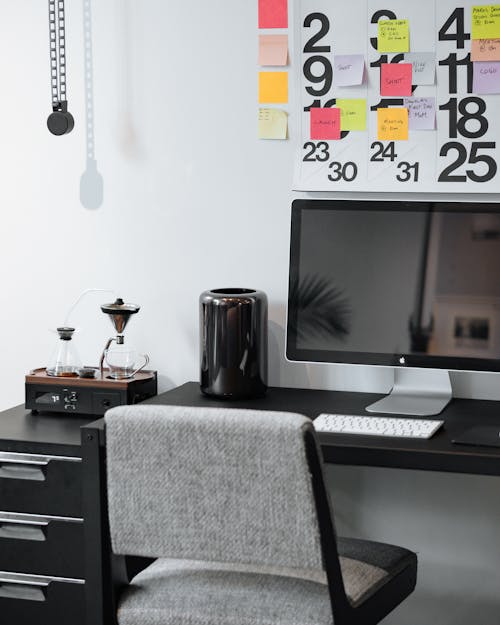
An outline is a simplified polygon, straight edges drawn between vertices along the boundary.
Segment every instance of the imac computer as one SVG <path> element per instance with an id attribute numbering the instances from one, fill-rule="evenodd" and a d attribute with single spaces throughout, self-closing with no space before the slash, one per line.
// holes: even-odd
<path id="1" fill-rule="evenodd" d="M 439 413 L 451 399 L 450 370 L 500 372 L 500 205 L 480 203 L 333 200 L 305 200 L 294 200 L 292 207 L 290 269 L 287 324 L 287 358 L 293 361 L 393 366 L 395 374 L 394 387 L 389 395 L 366 409 L 371 412 L 416 415 L 434 415 Z"/>

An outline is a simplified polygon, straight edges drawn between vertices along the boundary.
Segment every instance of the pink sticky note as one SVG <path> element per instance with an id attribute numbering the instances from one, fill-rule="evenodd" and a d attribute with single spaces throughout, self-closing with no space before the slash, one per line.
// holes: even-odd
<path id="1" fill-rule="evenodd" d="M 386 63 L 381 65 L 381 71 L 380 90 L 381 96 L 412 96 L 412 63 Z"/>
<path id="2" fill-rule="evenodd" d="M 286 66 L 288 58 L 288 35 L 259 35 L 259 65 L 264 66 Z"/>
<path id="3" fill-rule="evenodd" d="M 320 108 L 314 107 L 310 109 L 310 138 L 314 140 L 336 140 L 340 139 L 341 124 L 340 123 L 340 108 Z"/>
<path id="4" fill-rule="evenodd" d="M 288 28 L 288 17 L 287 0 L 258 0 L 258 28 Z"/>

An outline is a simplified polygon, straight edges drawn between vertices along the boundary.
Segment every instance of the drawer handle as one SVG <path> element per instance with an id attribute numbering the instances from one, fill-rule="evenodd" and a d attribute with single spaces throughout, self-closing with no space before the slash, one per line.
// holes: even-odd
<path id="1" fill-rule="evenodd" d="M 38 481 L 45 481 L 45 474 L 40 465 L 28 464 L 17 464 L 15 463 L 8 462 L 0 464 L 0 478 L 15 479 Z"/>
<path id="2" fill-rule="evenodd" d="M 42 602 L 46 600 L 45 591 L 39 586 L 33 586 L 25 584 L 18 584 L 6 582 L 0 582 L 0 597 L 7 598 Z"/>
<path id="3" fill-rule="evenodd" d="M 0 538 L 24 540 L 37 541 L 46 541 L 46 536 L 44 531 L 40 525 L 26 524 L 7 522 L 0 519 Z"/>

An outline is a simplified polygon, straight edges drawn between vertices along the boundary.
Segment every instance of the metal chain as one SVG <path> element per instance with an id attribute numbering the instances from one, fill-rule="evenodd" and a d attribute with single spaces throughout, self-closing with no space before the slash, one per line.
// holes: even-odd
<path id="1" fill-rule="evenodd" d="M 66 58 L 65 41 L 66 37 L 65 32 L 65 11 L 64 0 L 48 0 L 49 18 L 49 34 L 50 56 L 52 102 L 54 106 L 59 107 L 61 102 L 66 100 Z"/>
<path id="2" fill-rule="evenodd" d="M 58 0 L 58 37 L 59 59 L 59 91 L 60 101 L 66 101 L 66 51 L 65 46 L 66 42 L 65 27 L 65 11 L 64 0 Z"/>
<path id="3" fill-rule="evenodd" d="M 50 56 L 51 87 L 52 95 L 52 101 L 53 105 L 59 105 L 58 80 L 57 55 L 56 19 L 55 0 L 48 0 L 49 16 L 49 34 Z"/>

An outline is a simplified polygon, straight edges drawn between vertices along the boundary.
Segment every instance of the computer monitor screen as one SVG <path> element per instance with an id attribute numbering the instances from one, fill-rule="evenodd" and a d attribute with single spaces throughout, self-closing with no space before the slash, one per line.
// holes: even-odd
<path id="1" fill-rule="evenodd" d="M 500 208 L 494 204 L 468 203 L 332 200 L 296 200 L 292 207 L 290 273 L 287 330 L 287 356 L 290 360 L 454 369 L 500 371 Z"/>

